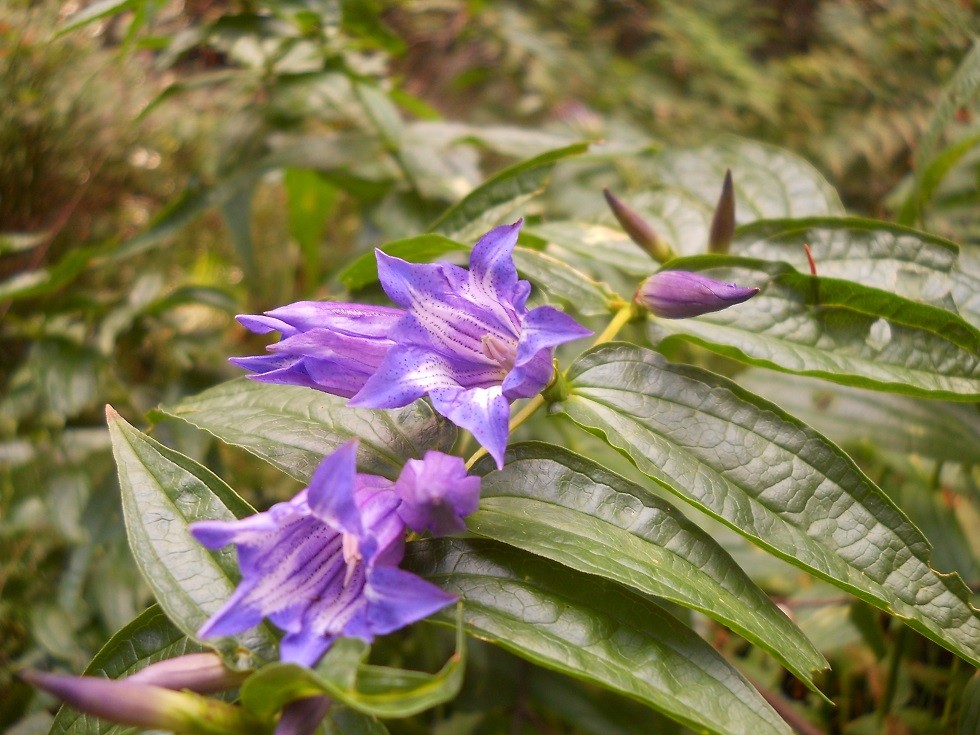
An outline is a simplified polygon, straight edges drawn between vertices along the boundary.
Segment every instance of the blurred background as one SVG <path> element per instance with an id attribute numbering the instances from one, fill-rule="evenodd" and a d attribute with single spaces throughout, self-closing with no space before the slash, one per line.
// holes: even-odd
<path id="1" fill-rule="evenodd" d="M 979 6 L 968 0 L 529 0 L 525 2 L 428 0 L 241 0 L 97 0 L 92 3 L 4 0 L 0 13 L 0 732 L 47 733 L 50 703 L 11 677 L 13 664 L 79 672 L 103 642 L 151 602 L 127 550 L 103 411 L 106 402 L 144 428 L 148 411 L 238 374 L 225 359 L 263 349 L 232 317 L 301 299 L 338 296 L 337 268 L 378 243 L 422 233 L 439 214 L 504 165 L 580 140 L 601 140 L 640 156 L 736 134 L 787 148 L 811 162 L 838 190 L 849 213 L 901 220 L 913 168 L 941 96 L 978 32 Z M 942 130 L 950 161 L 926 202 L 909 222 L 964 244 L 980 244 L 978 125 L 970 105 L 951 108 Z M 212 467 L 243 495 L 262 506 L 295 490 L 295 483 L 186 427 L 161 422 L 153 435 Z M 865 732 L 860 718 L 878 706 L 884 662 L 863 638 L 835 642 L 837 687 L 849 701 L 823 717 L 829 732 Z M 905 694 L 923 718 L 915 732 L 942 732 L 951 657 L 925 645 Z M 560 177 L 531 216 L 602 214 L 601 184 L 562 192 Z M 646 175 L 627 160 L 614 164 L 619 185 L 643 190 Z M 977 582 L 976 560 L 951 561 Z M 849 611 L 844 616 L 867 622 L 874 614 Z"/>

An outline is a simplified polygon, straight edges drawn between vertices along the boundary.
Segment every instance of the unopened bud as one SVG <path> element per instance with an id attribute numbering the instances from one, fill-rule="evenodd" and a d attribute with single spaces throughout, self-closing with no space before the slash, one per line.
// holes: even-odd
<path id="1" fill-rule="evenodd" d="M 234 671 L 225 667 L 220 656 L 213 653 L 195 653 L 164 660 L 153 664 L 127 677 L 124 681 L 162 687 L 173 690 L 188 690 L 202 694 L 224 691 L 239 686 L 248 675 L 248 671 Z"/>
<path id="2" fill-rule="evenodd" d="M 646 307 L 656 316 L 667 319 L 688 318 L 724 309 L 747 300 L 758 293 L 759 289 L 754 287 L 744 287 L 710 278 L 693 272 L 668 270 L 659 272 L 646 279 L 641 285 L 636 294 L 636 301 Z"/>
<path id="3" fill-rule="evenodd" d="M 709 233 L 708 252 L 713 253 L 723 254 L 729 252 L 735 229 L 735 200 L 731 170 L 727 169 L 721 194 L 716 206 Z"/>
<path id="4" fill-rule="evenodd" d="M 54 695 L 76 710 L 113 722 L 148 729 L 168 730 L 193 735 L 229 735 L 261 731 L 260 724 L 243 709 L 217 700 L 203 698 L 193 693 L 173 691 L 162 687 L 122 680 L 114 680 L 85 676 L 79 677 L 46 673 L 33 670 L 24 670 L 18 675 L 32 685 Z"/>
<path id="5" fill-rule="evenodd" d="M 646 221 L 611 193 L 608 188 L 604 188 L 603 192 L 609 207 L 624 230 L 635 243 L 641 247 L 652 257 L 657 261 L 663 263 L 676 256 L 670 246 L 659 237 Z"/>
<path id="6" fill-rule="evenodd" d="M 275 730 L 275 735 L 311 735 L 316 732 L 331 704 L 331 700 L 324 696 L 315 696 L 292 701 L 284 709 Z"/>

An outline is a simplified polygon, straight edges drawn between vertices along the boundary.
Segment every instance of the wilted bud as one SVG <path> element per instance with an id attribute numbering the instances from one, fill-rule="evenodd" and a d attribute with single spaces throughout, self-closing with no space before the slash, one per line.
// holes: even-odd
<path id="1" fill-rule="evenodd" d="M 656 260 L 662 263 L 673 258 L 675 254 L 667 243 L 660 239 L 651 227 L 636 213 L 610 192 L 608 188 L 604 188 L 603 193 L 610 208 L 617 220 L 632 240 L 641 247 Z"/>
<path id="2" fill-rule="evenodd" d="M 734 235 L 735 223 L 735 200 L 731 170 L 727 169 L 721 194 L 716 206 L 709 233 L 708 252 L 717 253 L 723 254 L 728 252 Z"/>
<path id="3" fill-rule="evenodd" d="M 231 670 L 225 667 L 220 656 L 213 653 L 196 653 L 164 660 L 153 664 L 133 674 L 124 680 L 130 683 L 137 683 L 162 687 L 174 690 L 188 690 L 203 694 L 223 691 L 237 687 L 247 677 L 248 672 Z"/>
<path id="4" fill-rule="evenodd" d="M 109 721 L 143 728 L 165 730 L 192 734 L 201 733 L 234 735 L 238 733 L 258 731 L 259 725 L 253 717 L 240 708 L 217 700 L 207 699 L 191 693 L 173 691 L 159 686 L 86 676 L 79 677 L 53 674 L 24 669 L 18 676 L 34 686 L 56 696 L 75 709 Z"/>
<path id="5" fill-rule="evenodd" d="M 759 289 L 754 287 L 742 287 L 735 284 L 716 280 L 696 273 L 676 270 L 678 271 L 661 271 L 649 277 L 642 283 L 635 296 L 636 301 L 646 307 L 656 316 L 669 319 L 688 318 L 724 309 L 747 300 L 758 293 Z"/>

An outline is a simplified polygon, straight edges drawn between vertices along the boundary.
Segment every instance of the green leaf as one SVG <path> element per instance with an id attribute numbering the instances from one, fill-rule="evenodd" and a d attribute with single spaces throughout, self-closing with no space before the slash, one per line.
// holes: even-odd
<path id="1" fill-rule="evenodd" d="M 238 569 L 234 553 L 230 548 L 212 554 L 202 546 L 188 533 L 187 525 L 194 520 L 232 520 L 251 509 L 217 477 L 188 458 L 154 441 L 131 426 L 108 407 L 107 416 L 112 447 L 118 470 L 127 537 L 136 562 L 166 615 L 187 635 L 193 637 L 202 624 L 221 607 L 232 594 L 238 578 Z M 239 635 L 212 641 L 230 662 L 240 667 L 254 665 L 256 660 L 272 658 L 275 654 L 275 641 L 263 625 Z"/>
<path id="2" fill-rule="evenodd" d="M 919 218 L 922 206 L 927 199 L 927 193 L 924 188 L 924 174 L 933 164 L 942 134 L 960 107 L 967 106 L 975 98 L 980 90 L 980 40 L 975 39 L 971 50 L 965 57 L 951 80 L 944 89 L 935 110 L 929 127 L 919 145 L 918 149 L 915 184 L 909 197 L 898 214 L 897 220 L 904 224 L 912 224 Z"/>
<path id="3" fill-rule="evenodd" d="M 256 284 L 261 276 L 256 255 L 251 229 L 252 201 L 254 197 L 254 182 L 250 182 L 223 201 L 219 207 L 223 220 L 228 230 L 229 237 L 246 278 L 247 283 Z"/>
<path id="4" fill-rule="evenodd" d="M 230 444 L 243 448 L 301 481 L 308 481 L 324 456 L 352 438 L 359 438 L 358 465 L 361 471 L 396 479 L 407 458 L 420 458 L 429 449 L 449 450 L 456 438 L 456 427 L 437 415 L 426 402 L 418 401 L 403 408 L 389 411 L 347 408 L 346 399 L 303 387 L 267 384 L 240 377 L 170 406 L 161 408 L 155 413 L 185 421 Z"/>
<path id="5" fill-rule="evenodd" d="M 517 268 L 520 273 L 564 305 L 585 316 L 605 315 L 610 312 L 609 302 L 619 297 L 606 284 L 598 282 L 589 276 L 555 257 L 529 248 L 516 247 L 513 256 Z"/>
<path id="6" fill-rule="evenodd" d="M 492 471 L 493 461 L 480 462 L 474 472 L 484 475 L 479 511 L 467 518 L 469 531 L 553 560 L 579 571 L 603 577 L 705 613 L 767 650 L 810 687 L 816 690 L 810 673 L 828 667 L 825 660 L 800 631 L 749 578 L 717 543 L 678 511 L 643 488 L 581 456 L 550 444 L 532 443 L 509 447 L 503 471 Z"/>
<path id="7" fill-rule="evenodd" d="M 140 4 L 138 0 L 96 0 L 87 6 L 65 19 L 58 27 L 56 36 L 59 36 L 102 18 L 123 12 Z"/>
<path id="8" fill-rule="evenodd" d="M 389 718 L 408 717 L 453 699 L 461 688 L 465 667 L 465 650 L 462 620 L 457 618 L 457 650 L 438 673 L 433 674 L 422 672 L 363 664 L 357 666 L 357 661 L 335 662 L 324 660 L 315 671 L 291 664 L 276 663 L 268 665 L 249 678 L 241 688 L 242 704 L 262 718 L 268 718 L 291 701 L 311 696 L 325 695 L 364 714 Z M 358 667 L 352 671 L 349 663 Z"/>
<path id="9" fill-rule="evenodd" d="M 785 265 L 735 257 L 702 256 L 672 260 L 669 267 L 700 271 L 729 265 L 712 276 L 750 286 L 759 286 L 763 291 L 746 304 L 693 319 L 652 321 L 652 335 L 681 338 L 746 363 L 783 371 L 814 376 L 853 386 L 926 397 L 968 401 L 980 398 L 980 331 L 949 311 L 904 299 L 892 293 L 848 281 L 800 274 Z"/>
<path id="10" fill-rule="evenodd" d="M 569 369 L 570 395 L 560 406 L 577 424 L 600 435 L 627 456 L 646 475 L 772 553 L 904 620 L 909 626 L 972 663 L 980 663 L 980 616 L 970 603 L 970 592 L 957 575 L 942 575 L 930 569 L 930 547 L 925 538 L 838 447 L 778 407 L 709 372 L 692 367 L 670 364 L 658 353 L 620 344 L 599 347 L 586 353 Z"/>
<path id="11" fill-rule="evenodd" d="M 430 233 L 387 243 L 379 248 L 384 252 L 412 263 L 423 263 L 435 260 L 449 253 L 457 251 L 469 251 L 470 247 L 439 234 Z M 377 282 L 378 278 L 376 255 L 373 251 L 361 255 L 340 272 L 338 277 L 349 290 L 355 291 Z"/>
<path id="12" fill-rule="evenodd" d="M 186 654 L 202 652 L 204 648 L 195 642 L 174 626 L 158 606 L 154 605 L 116 633 L 111 638 L 96 655 L 83 673 L 90 676 L 103 676 L 114 679 L 130 675 L 156 662 Z M 79 712 L 66 706 L 61 706 L 52 724 L 49 735 L 102 735 L 119 732 L 130 729 Z"/>
<path id="13" fill-rule="evenodd" d="M 442 540 L 410 544 L 403 565 L 462 598 L 467 632 L 540 665 L 597 684 L 636 699 L 695 730 L 723 735 L 789 733 L 789 729 L 742 676 L 701 638 L 653 602 L 608 581 L 583 575 L 551 561 L 487 541 Z"/>
<path id="14" fill-rule="evenodd" d="M 980 673 L 975 673 L 964 688 L 957 735 L 975 735 L 980 729 Z"/>
<path id="15" fill-rule="evenodd" d="M 980 279 L 964 271 L 959 264 L 959 247 L 948 240 L 912 229 L 875 220 L 851 217 L 767 220 L 758 221 L 739 230 L 731 252 L 742 256 L 789 263 L 801 272 L 808 272 L 809 268 L 802 244 L 809 244 L 820 276 L 851 280 L 863 285 L 888 291 L 911 300 L 944 308 L 962 315 L 975 325 L 980 325 Z"/>
<path id="16" fill-rule="evenodd" d="M 556 163 L 566 158 L 579 155 L 588 150 L 589 143 L 578 143 L 545 153 L 500 171 L 443 214 L 429 229 L 465 243 L 473 240 L 495 225 L 545 188 Z"/>
<path id="17" fill-rule="evenodd" d="M 319 281 L 321 241 L 326 223 L 331 214 L 337 199 L 337 188 L 328 182 L 316 171 L 296 168 L 288 168 L 284 171 L 283 184 L 286 192 L 289 227 L 291 235 L 299 245 L 303 260 L 303 270 L 307 285 L 315 284 Z"/>
<path id="18" fill-rule="evenodd" d="M 868 446 L 970 465 L 980 465 L 980 414 L 971 406 L 898 396 L 835 385 L 816 379 L 752 369 L 738 376 L 738 383 L 750 391 L 770 400 L 837 443 L 863 443 Z"/>

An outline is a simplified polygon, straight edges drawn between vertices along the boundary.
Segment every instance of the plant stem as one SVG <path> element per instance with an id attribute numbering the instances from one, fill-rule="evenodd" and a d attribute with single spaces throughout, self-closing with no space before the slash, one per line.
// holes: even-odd
<path id="1" fill-rule="evenodd" d="M 618 333 L 637 313 L 633 303 L 627 303 L 620 307 L 611 321 L 590 346 L 594 347 L 612 340 Z M 543 395 L 539 394 L 533 398 L 509 421 L 508 435 L 533 415 L 545 402 Z M 466 463 L 467 471 L 483 456 L 488 452 L 481 446 L 469 459 Z"/>

